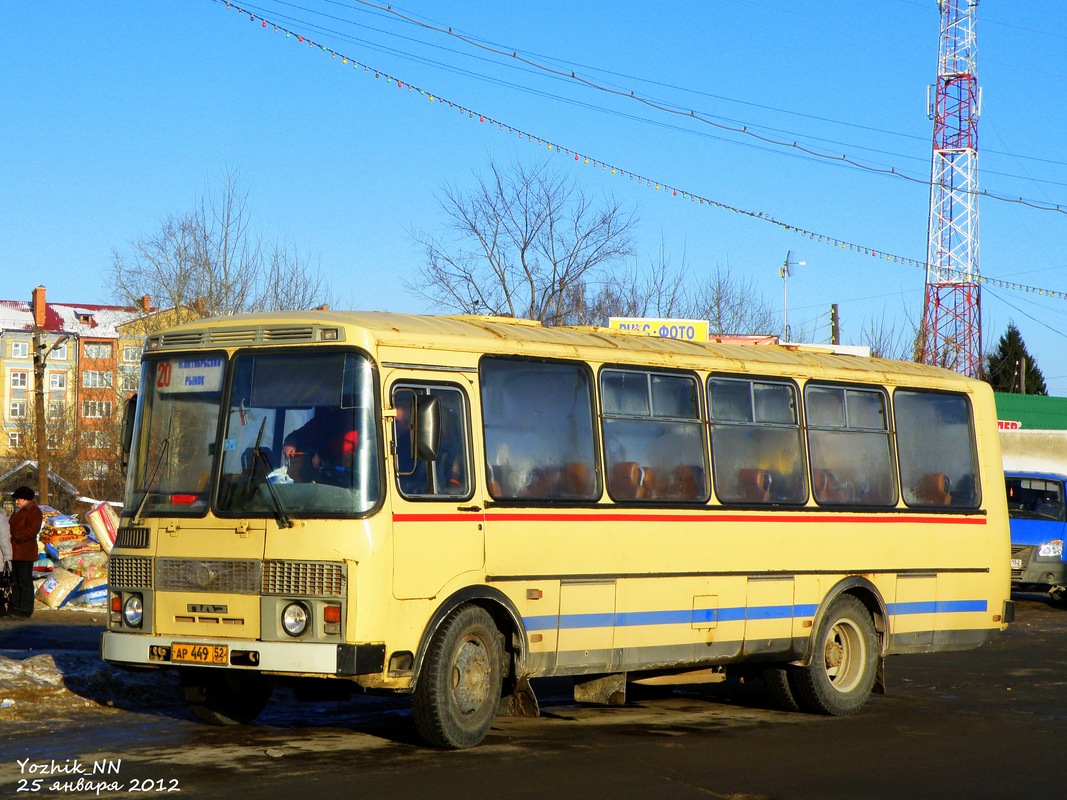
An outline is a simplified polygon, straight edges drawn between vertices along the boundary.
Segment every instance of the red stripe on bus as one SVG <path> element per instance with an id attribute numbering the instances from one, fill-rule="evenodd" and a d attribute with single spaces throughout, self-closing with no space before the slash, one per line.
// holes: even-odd
<path id="1" fill-rule="evenodd" d="M 928 523 L 952 525 L 986 525 L 986 517 L 923 516 L 909 515 L 869 515 L 857 516 L 835 515 L 782 515 L 757 515 L 735 514 L 695 515 L 584 514 L 564 513 L 556 514 L 534 513 L 512 513 L 481 513 L 393 514 L 393 521 L 397 523 L 418 523 L 461 522 L 479 520 L 494 522 L 668 522 L 757 522 L 824 523 L 874 523 L 887 524 Z"/>

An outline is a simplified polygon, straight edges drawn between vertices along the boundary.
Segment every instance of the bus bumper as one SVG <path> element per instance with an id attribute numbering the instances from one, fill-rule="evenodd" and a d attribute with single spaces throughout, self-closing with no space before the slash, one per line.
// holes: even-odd
<path id="1" fill-rule="evenodd" d="M 101 656 L 104 661 L 117 666 L 134 667 L 197 666 L 225 668 L 237 667 L 272 673 L 331 676 L 348 676 L 380 674 L 384 668 L 385 644 L 345 644 L 255 641 L 140 635 L 106 631 L 101 638 Z M 226 663 L 206 664 L 185 663 L 177 664 L 171 661 L 171 647 L 176 642 L 226 647 Z"/>

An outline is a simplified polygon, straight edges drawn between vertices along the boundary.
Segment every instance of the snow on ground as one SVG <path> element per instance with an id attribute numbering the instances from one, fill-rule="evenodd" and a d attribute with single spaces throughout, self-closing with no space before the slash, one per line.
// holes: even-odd
<path id="1" fill-rule="evenodd" d="M 134 672 L 118 669 L 102 661 L 97 650 L 86 646 L 86 640 L 97 635 L 96 627 L 84 628 L 100 618 L 99 608 L 93 620 L 85 619 L 82 612 L 72 609 L 37 612 L 29 621 L 5 620 L 1 632 L 6 634 L 0 642 L 0 726 L 5 721 L 66 717 L 87 712 L 105 713 L 120 709 L 150 712 L 180 702 L 181 695 L 176 676 L 158 671 Z M 65 633 L 70 635 L 72 628 L 55 627 L 55 638 L 41 642 L 40 629 L 50 632 L 54 624 L 77 622 L 75 630 L 81 634 L 79 641 L 72 643 L 61 641 Z M 17 625 L 36 626 L 38 635 L 31 640 L 31 646 L 21 646 Z"/>

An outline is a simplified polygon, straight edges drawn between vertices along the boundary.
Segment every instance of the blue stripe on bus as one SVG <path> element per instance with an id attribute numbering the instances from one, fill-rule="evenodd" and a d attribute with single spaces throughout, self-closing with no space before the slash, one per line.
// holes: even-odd
<path id="1" fill-rule="evenodd" d="M 527 631 L 570 629 L 734 622 L 738 621 L 804 618 L 814 617 L 818 604 L 800 605 L 691 609 L 630 612 L 530 616 L 522 618 Z M 886 608 L 891 616 L 939 613 L 966 613 L 987 612 L 988 605 L 986 600 L 961 600 L 957 601 L 924 601 L 890 604 Z"/>
<path id="2" fill-rule="evenodd" d="M 989 604 L 984 600 L 960 600 L 958 601 L 920 601 L 890 604 L 886 607 L 890 615 L 898 616 L 919 614 L 944 613 L 986 612 Z"/>

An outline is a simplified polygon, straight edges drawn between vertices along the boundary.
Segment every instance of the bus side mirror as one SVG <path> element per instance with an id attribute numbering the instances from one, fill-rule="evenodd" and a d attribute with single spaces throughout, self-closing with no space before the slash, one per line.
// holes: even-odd
<path id="1" fill-rule="evenodd" d="M 441 411 L 438 397 L 431 395 L 415 395 L 414 427 L 415 431 L 416 455 L 419 460 L 426 461 L 433 461 L 437 459 L 440 444 L 441 422 Z"/>

